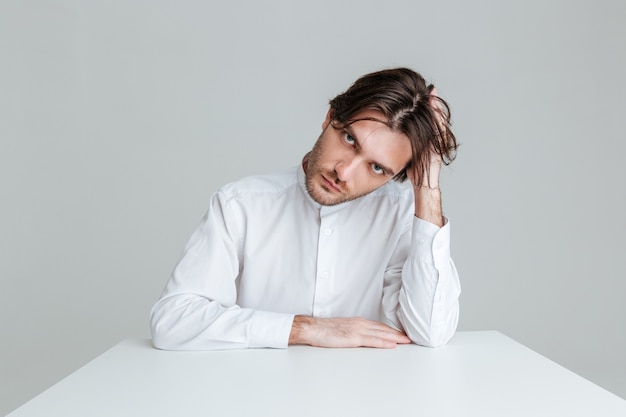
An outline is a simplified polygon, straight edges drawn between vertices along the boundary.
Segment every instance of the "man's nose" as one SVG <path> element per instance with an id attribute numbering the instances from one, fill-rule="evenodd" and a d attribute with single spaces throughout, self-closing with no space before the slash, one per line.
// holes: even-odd
<path id="1" fill-rule="evenodd" d="M 350 157 L 346 157 L 336 165 L 335 169 L 337 173 L 339 180 L 344 182 L 348 181 L 353 178 L 355 174 L 358 167 L 359 162 L 357 157 L 352 156 Z"/>

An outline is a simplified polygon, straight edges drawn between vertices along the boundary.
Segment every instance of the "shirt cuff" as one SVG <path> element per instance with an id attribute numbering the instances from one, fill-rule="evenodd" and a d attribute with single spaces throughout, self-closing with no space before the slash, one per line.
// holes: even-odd
<path id="1" fill-rule="evenodd" d="M 251 324 L 248 342 L 248 348 L 287 348 L 293 322 L 294 318 L 294 314 L 287 314 L 256 310 L 254 313 L 254 318 Z"/>
<path id="2" fill-rule="evenodd" d="M 432 259 L 436 266 L 449 262 L 450 256 L 450 223 L 447 218 L 444 218 L 444 224 L 441 228 L 431 223 L 416 217 L 413 221 L 412 239 L 413 257 L 418 260 Z"/>

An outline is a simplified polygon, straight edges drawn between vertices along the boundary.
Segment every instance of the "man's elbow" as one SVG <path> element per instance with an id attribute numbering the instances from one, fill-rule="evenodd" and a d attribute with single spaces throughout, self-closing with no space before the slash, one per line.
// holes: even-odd
<path id="1" fill-rule="evenodd" d="M 419 334 L 407 334 L 412 341 L 416 344 L 421 346 L 433 348 L 438 348 L 446 345 L 452 337 L 454 335 L 454 331 L 449 333 L 436 332 L 425 335 Z"/>
<path id="2" fill-rule="evenodd" d="M 171 336 L 171 332 L 166 331 L 163 327 L 159 320 L 153 317 L 151 320 L 152 343 L 155 348 L 163 350 L 175 350 L 175 342 Z"/>
<path id="3" fill-rule="evenodd" d="M 435 324 L 417 320 L 410 320 L 406 317 L 401 317 L 401 321 L 404 330 L 408 337 L 416 344 L 422 346 L 435 348 L 445 346 L 455 334 L 458 322 L 458 310 L 455 310 L 443 323 Z"/>
<path id="4" fill-rule="evenodd" d="M 163 305 L 156 304 L 151 311 L 150 320 L 150 325 L 152 337 L 152 343 L 155 348 L 163 350 L 181 350 L 180 336 L 176 330 L 176 323 L 168 312 L 164 311 Z"/>

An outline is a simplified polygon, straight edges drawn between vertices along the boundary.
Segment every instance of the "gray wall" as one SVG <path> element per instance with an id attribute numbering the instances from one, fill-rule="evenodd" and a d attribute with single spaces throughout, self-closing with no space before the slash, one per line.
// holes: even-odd
<path id="1" fill-rule="evenodd" d="M 296 164 L 317 138 L 329 99 L 365 72 L 405 64 L 423 73 L 451 103 L 457 134 L 462 143 L 458 160 L 443 173 L 444 205 L 453 225 L 453 253 L 463 281 L 461 330 L 497 329 L 622 397 L 626 397 L 626 243 L 626 180 L 624 117 L 626 106 L 626 3 L 622 1 L 427 1 L 345 2 L 239 1 L 227 5 L 201 1 L 158 1 L 2 0 L 0 6 L 0 414 L 7 413 L 124 338 L 149 338 L 148 311 L 160 292 L 188 236 L 205 211 L 210 194 L 221 184 L 248 174 L 269 172 Z"/>

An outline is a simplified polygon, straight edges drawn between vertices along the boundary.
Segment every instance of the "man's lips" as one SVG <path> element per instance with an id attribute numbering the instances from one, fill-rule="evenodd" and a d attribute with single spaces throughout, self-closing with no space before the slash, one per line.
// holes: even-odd
<path id="1" fill-rule="evenodd" d="M 338 193 L 342 193 L 342 190 L 337 187 L 333 182 L 328 179 L 323 175 L 321 175 L 326 186 L 332 190 Z"/>

